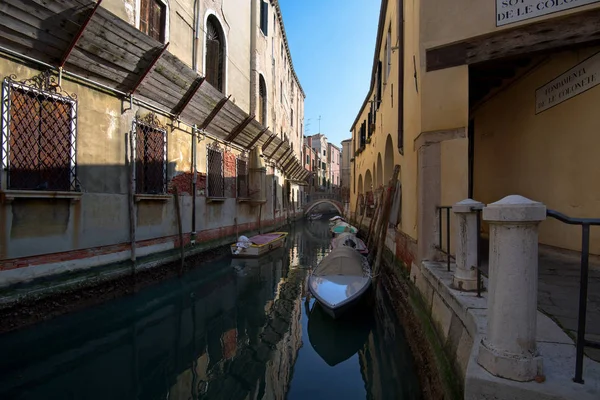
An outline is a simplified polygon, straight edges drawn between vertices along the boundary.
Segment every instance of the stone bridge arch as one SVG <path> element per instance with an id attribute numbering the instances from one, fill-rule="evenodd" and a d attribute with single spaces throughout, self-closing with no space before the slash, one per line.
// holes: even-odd
<path id="1" fill-rule="evenodd" d="M 319 199 L 312 201 L 305 205 L 304 208 L 304 212 L 305 214 L 309 214 L 315 207 L 321 204 L 329 204 L 331 205 L 338 211 L 339 215 L 343 215 L 343 206 L 341 202 L 336 200 L 328 199 Z"/>

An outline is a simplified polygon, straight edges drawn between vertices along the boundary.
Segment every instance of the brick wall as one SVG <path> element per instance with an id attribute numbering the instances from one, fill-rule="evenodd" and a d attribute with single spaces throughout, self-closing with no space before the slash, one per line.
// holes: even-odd
<path id="1" fill-rule="evenodd" d="M 236 157 L 234 153 L 228 150 L 227 149 L 224 153 L 225 194 L 225 197 L 232 198 L 236 198 Z"/>

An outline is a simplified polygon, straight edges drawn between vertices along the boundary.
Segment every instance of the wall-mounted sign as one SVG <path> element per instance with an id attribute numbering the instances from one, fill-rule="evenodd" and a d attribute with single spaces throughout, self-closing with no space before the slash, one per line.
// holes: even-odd
<path id="1" fill-rule="evenodd" d="M 570 9 L 589 4 L 600 2 L 600 0 L 496 0 L 496 26 L 501 26 L 553 13 Z"/>
<path id="2" fill-rule="evenodd" d="M 536 114 L 548 109 L 580 94 L 594 87 L 600 83 L 600 53 L 595 54 L 561 75 L 536 90 Z"/>

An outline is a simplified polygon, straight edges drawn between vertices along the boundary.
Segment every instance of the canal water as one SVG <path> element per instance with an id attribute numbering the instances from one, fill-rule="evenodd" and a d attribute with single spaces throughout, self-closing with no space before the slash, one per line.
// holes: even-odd
<path id="1" fill-rule="evenodd" d="M 0 336 L 0 399 L 168 399 L 172 400 L 207 399 L 239 400 L 250 399 L 421 399 L 418 379 L 402 327 L 391 314 L 384 316 L 373 315 L 373 294 L 344 321 L 330 320 L 307 294 L 304 283 L 308 273 L 329 251 L 328 225 L 325 220 L 299 224 L 291 228 L 286 247 L 262 259 L 253 261 L 233 260 L 227 257 L 201 265 L 181 278 L 168 280 L 142 290 L 137 294 L 47 321 L 29 328 Z"/>

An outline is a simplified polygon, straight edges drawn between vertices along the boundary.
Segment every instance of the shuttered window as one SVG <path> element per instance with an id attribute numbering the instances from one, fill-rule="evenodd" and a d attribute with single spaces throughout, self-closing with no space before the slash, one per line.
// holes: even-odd
<path id="1" fill-rule="evenodd" d="M 140 5 L 140 30 L 160 42 L 164 42 L 165 38 L 166 16 L 166 6 L 161 0 L 141 0 Z"/>
<path id="2" fill-rule="evenodd" d="M 267 116 L 267 90 L 265 81 L 263 76 L 259 74 L 259 122 L 264 126 L 266 126 Z"/>
<path id="3" fill-rule="evenodd" d="M 377 75 L 377 81 L 378 85 L 377 90 L 376 107 L 377 111 L 379 109 L 382 97 L 382 62 L 380 61 L 378 62 Z"/>
<path id="4" fill-rule="evenodd" d="M 206 36 L 206 48 L 205 67 L 206 71 L 205 78 L 207 82 L 217 89 L 222 92 L 224 91 L 224 41 L 222 29 L 217 19 L 212 15 L 207 19 Z"/>
<path id="5" fill-rule="evenodd" d="M 260 19 L 260 28 L 264 35 L 267 36 L 268 34 L 268 12 L 269 6 L 268 2 L 264 1 L 261 2 Z"/>

